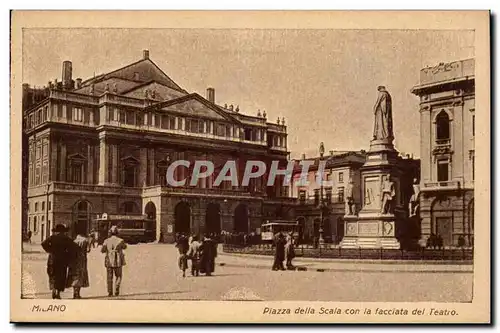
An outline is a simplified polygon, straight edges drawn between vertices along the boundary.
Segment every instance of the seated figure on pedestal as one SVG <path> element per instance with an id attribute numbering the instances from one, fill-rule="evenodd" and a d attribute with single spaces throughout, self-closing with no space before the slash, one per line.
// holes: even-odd
<path id="1" fill-rule="evenodd" d="M 389 173 L 388 175 L 384 177 L 384 182 L 383 180 L 381 188 L 382 196 L 381 194 L 382 201 L 381 210 L 382 214 L 393 214 L 393 201 L 396 194 L 395 192 L 395 188 L 394 184 L 391 180 L 391 177 Z"/>

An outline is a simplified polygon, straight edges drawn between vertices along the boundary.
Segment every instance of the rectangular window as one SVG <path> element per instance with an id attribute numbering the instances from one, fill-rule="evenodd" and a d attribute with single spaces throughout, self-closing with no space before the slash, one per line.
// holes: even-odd
<path id="1" fill-rule="evenodd" d="M 38 229 L 38 224 L 35 216 L 34 219 L 33 232 L 36 233 Z"/>
<path id="2" fill-rule="evenodd" d="M 38 202 L 35 202 L 35 212 L 39 211 L 38 210 Z"/>
<path id="3" fill-rule="evenodd" d="M 183 118 L 178 117 L 177 119 L 178 119 L 177 129 L 183 130 L 182 129 L 182 122 Z"/>
<path id="4" fill-rule="evenodd" d="M 46 156 L 48 155 L 48 144 L 44 144 L 43 147 L 43 154 L 41 155 Z"/>
<path id="5" fill-rule="evenodd" d="M 168 119 L 169 123 L 169 128 L 171 129 L 175 129 L 175 117 L 170 117 L 169 115 Z"/>
<path id="6" fill-rule="evenodd" d="M 339 203 L 344 202 L 344 187 L 339 187 L 338 190 L 338 201 Z"/>
<path id="7" fill-rule="evenodd" d="M 203 133 L 205 132 L 204 128 L 204 124 L 205 122 L 203 121 L 199 121 L 198 126 L 198 133 Z"/>
<path id="8" fill-rule="evenodd" d="M 44 114 L 43 118 L 44 116 L 44 121 L 48 119 L 48 106 L 44 107 Z"/>
<path id="9" fill-rule="evenodd" d="M 109 107 L 108 110 L 108 121 L 110 121 L 114 120 L 114 109 L 111 107 Z"/>
<path id="10" fill-rule="evenodd" d="M 83 110 L 80 108 L 75 107 L 73 110 L 73 121 L 83 122 Z"/>
<path id="11" fill-rule="evenodd" d="M 475 156 L 473 155 L 471 159 L 472 173 L 472 178 L 473 182 L 475 179 L 475 175 L 474 177 L 475 171 Z"/>
<path id="12" fill-rule="evenodd" d="M 126 116 L 125 111 L 119 111 L 119 120 L 121 123 L 125 123 L 126 121 Z"/>
<path id="13" fill-rule="evenodd" d="M 51 201 L 48 201 L 48 210 L 50 211 L 52 209 L 51 205 Z"/>
<path id="14" fill-rule="evenodd" d="M 41 206 L 41 210 L 44 211 L 45 211 L 45 201 L 42 201 Z"/>
<path id="15" fill-rule="evenodd" d="M 126 123 L 130 125 L 133 125 L 134 123 L 134 113 L 131 111 L 127 111 L 126 114 Z"/>
<path id="16" fill-rule="evenodd" d="M 62 104 L 57 104 L 57 117 L 62 118 L 63 116 L 63 111 L 62 111 L 63 109 Z"/>
<path id="17" fill-rule="evenodd" d="M 472 135 L 474 138 L 475 134 L 475 115 L 472 115 Z"/>
<path id="18" fill-rule="evenodd" d="M 344 179 L 344 173 L 342 172 L 341 171 L 338 175 L 338 179 L 339 183 L 343 183 Z"/>
<path id="19" fill-rule="evenodd" d="M 231 127 L 229 126 L 225 126 L 225 136 L 227 137 L 231 137 Z"/>
<path id="20" fill-rule="evenodd" d="M 160 115 L 154 115 L 154 126 L 156 127 L 160 127 Z"/>
<path id="21" fill-rule="evenodd" d="M 438 161 L 437 172 L 437 178 L 438 182 L 444 182 L 449 180 L 448 171 L 449 173 L 449 165 L 448 160 L 440 160 Z"/>
<path id="22" fill-rule="evenodd" d="M 161 118 L 161 127 L 162 129 L 166 129 L 170 128 L 168 126 L 168 117 L 164 115 L 162 115 Z"/>
<path id="23" fill-rule="evenodd" d="M 39 159 L 41 156 L 41 146 L 38 145 L 36 148 L 36 159 Z"/>
<path id="24" fill-rule="evenodd" d="M 225 134 L 225 125 L 223 124 L 217 124 L 217 128 L 216 135 L 219 136 L 224 136 Z"/>

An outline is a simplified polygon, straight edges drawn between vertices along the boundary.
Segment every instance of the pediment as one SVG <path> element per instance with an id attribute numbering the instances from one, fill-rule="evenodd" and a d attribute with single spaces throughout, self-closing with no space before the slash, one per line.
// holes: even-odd
<path id="1" fill-rule="evenodd" d="M 181 113 L 186 116 L 190 116 L 196 118 L 208 118 L 216 120 L 223 120 L 235 123 L 240 123 L 237 119 L 222 110 L 216 105 L 206 100 L 197 94 L 191 94 L 174 100 L 161 103 L 155 106 L 161 110 Z"/>
<path id="2" fill-rule="evenodd" d="M 86 157 L 84 155 L 77 153 L 73 153 L 75 154 L 71 154 L 67 156 L 68 159 L 75 160 L 86 160 Z"/>
<path id="3" fill-rule="evenodd" d="M 130 165 L 131 164 L 139 164 L 139 161 L 135 158 L 134 157 L 129 155 L 130 156 L 126 156 L 121 159 L 122 163 Z"/>

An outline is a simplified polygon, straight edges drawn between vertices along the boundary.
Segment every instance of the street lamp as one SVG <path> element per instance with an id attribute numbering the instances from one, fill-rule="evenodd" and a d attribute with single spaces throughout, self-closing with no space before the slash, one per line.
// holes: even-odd
<path id="1" fill-rule="evenodd" d="M 319 237 L 319 244 L 320 246 L 324 244 L 324 240 L 323 236 L 324 230 L 323 212 L 324 208 L 323 191 L 323 175 L 321 175 L 320 182 L 320 200 L 319 204 L 320 214 Z M 323 160 L 324 151 L 325 151 L 323 142 L 321 142 L 320 145 L 319 149 L 320 157 L 320 165 Z"/>

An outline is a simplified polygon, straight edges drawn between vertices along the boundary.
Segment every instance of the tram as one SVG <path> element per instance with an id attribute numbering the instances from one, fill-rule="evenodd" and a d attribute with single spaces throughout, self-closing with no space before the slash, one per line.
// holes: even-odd
<path id="1" fill-rule="evenodd" d="M 299 225 L 297 221 L 279 220 L 275 220 L 273 221 L 267 221 L 267 223 L 261 225 L 261 238 L 262 242 L 266 243 L 270 243 L 274 241 L 274 238 L 277 233 L 281 232 L 286 235 L 287 234 L 291 234 L 294 239 L 298 239 L 300 230 Z"/>
<path id="2" fill-rule="evenodd" d="M 128 243 L 133 244 L 143 242 L 154 242 L 156 234 L 155 229 L 155 220 L 149 218 L 145 215 L 113 215 L 104 213 L 97 217 L 94 221 L 93 229 L 97 231 L 97 240 L 98 244 L 102 244 L 107 237 L 109 231 L 112 226 L 118 227 L 119 237 L 123 239 Z"/>

